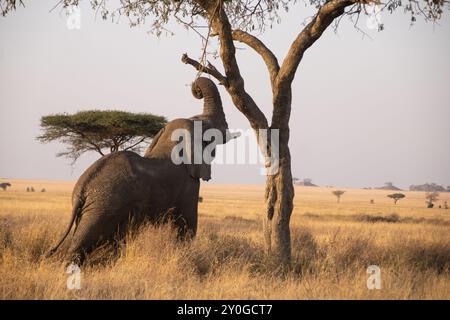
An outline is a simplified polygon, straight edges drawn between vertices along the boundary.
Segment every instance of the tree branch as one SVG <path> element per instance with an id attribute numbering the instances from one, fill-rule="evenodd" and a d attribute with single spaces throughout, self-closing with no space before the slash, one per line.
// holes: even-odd
<path id="1" fill-rule="evenodd" d="M 273 85 L 280 69 L 278 61 L 276 57 L 271 50 L 266 47 L 264 43 L 254 36 L 244 31 L 240 30 L 233 30 L 232 35 L 234 40 L 241 42 L 247 45 L 256 51 L 263 59 L 268 69 L 271 81 L 272 86 Z"/>
<path id="2" fill-rule="evenodd" d="M 104 156 L 104 154 L 102 151 L 101 147 L 93 142 L 91 139 L 89 139 L 87 135 L 82 132 L 78 130 L 72 129 L 72 131 L 79 135 L 84 139 L 86 140 L 87 144 L 91 145 L 94 149 L 95 150 L 102 156 Z"/>
<path id="3" fill-rule="evenodd" d="M 215 78 L 223 85 L 226 87 L 228 85 L 226 77 L 221 74 L 210 62 L 208 62 L 208 66 L 205 66 L 193 59 L 189 58 L 187 54 L 186 53 L 182 55 L 182 57 L 181 61 L 186 64 L 192 65 L 193 67 L 199 71 L 209 74 Z"/>
<path id="4" fill-rule="evenodd" d="M 361 0 L 329 0 L 319 8 L 317 13 L 312 20 L 298 35 L 292 44 L 280 68 L 273 91 L 273 113 L 271 127 L 280 129 L 280 140 L 289 140 L 289 130 L 282 129 L 288 127 L 291 109 L 292 93 L 291 85 L 299 64 L 302 59 L 304 53 L 323 33 L 330 24 L 338 17 L 345 13 L 345 8 L 356 3 Z"/>
<path id="5" fill-rule="evenodd" d="M 147 137 L 144 137 L 142 138 L 135 143 L 123 149 L 124 151 L 128 150 L 132 150 L 134 148 L 139 144 L 143 142 L 146 138 Z"/>
<path id="6" fill-rule="evenodd" d="M 330 0 L 322 5 L 313 19 L 299 34 L 292 44 L 282 64 L 277 79 L 278 83 L 288 82 L 290 85 L 295 75 L 295 73 L 304 53 L 322 34 L 333 21 L 336 18 L 344 13 L 346 7 L 358 2 L 358 0 Z"/>
<path id="7" fill-rule="evenodd" d="M 231 26 L 223 7 L 223 0 L 215 1 L 195 0 L 207 13 L 213 31 L 218 34 L 220 43 L 220 54 L 227 80 L 227 85 L 225 87 L 230 95 L 234 104 L 240 112 L 244 114 L 249 121 L 252 129 L 257 130 L 268 127 L 267 119 L 250 95 L 245 91 L 244 82 L 239 70 L 235 55 L 235 47 L 233 41 Z"/>

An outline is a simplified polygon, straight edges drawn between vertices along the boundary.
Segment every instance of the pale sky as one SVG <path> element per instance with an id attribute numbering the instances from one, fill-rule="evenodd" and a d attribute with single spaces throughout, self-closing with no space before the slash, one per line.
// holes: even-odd
<path id="1" fill-rule="evenodd" d="M 450 20 L 448 16 L 437 25 L 421 22 L 410 28 L 408 16 L 399 12 L 393 16 L 381 14 L 385 29 L 382 33 L 366 29 L 364 16 L 361 26 L 374 39 L 362 38 L 349 21 L 343 21 L 337 35 L 330 29 L 305 55 L 293 85 L 293 107 L 291 119 L 291 147 L 293 175 L 300 178 L 311 178 L 315 184 L 353 187 L 380 186 L 387 180 L 401 187 L 428 182 L 450 185 L 450 54 Z M 171 119 L 201 113 L 202 103 L 191 96 L 189 85 L 195 77 L 195 69 L 180 62 L 181 55 L 186 52 L 195 59 L 200 55 L 201 43 L 198 36 L 177 26 L 171 26 L 175 36 L 157 38 L 148 34 L 149 25 L 130 29 L 125 20 L 117 24 L 96 19 L 85 0 L 81 7 L 81 30 L 68 30 L 64 13 L 47 11 L 58 1 L 26 1 L 26 7 L 0 20 L 0 98 L 0 178 L 54 179 L 75 180 L 98 156 L 94 154 L 85 155 L 72 168 L 68 159 L 54 157 L 64 146 L 56 143 L 42 145 L 34 139 L 40 133 L 39 120 L 42 115 L 92 109 L 114 109 L 163 115 Z M 247 89 L 268 117 L 271 111 L 271 98 L 267 72 L 262 60 L 250 49 L 238 44 L 238 59 Z M 273 50 L 281 61 L 309 11 L 297 4 L 281 22 L 261 38 Z M 213 183 L 257 183 L 265 181 L 259 173 L 260 165 L 218 165 L 213 166 Z M 224 89 L 220 88 L 225 110 L 230 128 L 248 129 L 248 122 L 232 104 Z M 220 70 L 220 61 L 211 59 Z"/>

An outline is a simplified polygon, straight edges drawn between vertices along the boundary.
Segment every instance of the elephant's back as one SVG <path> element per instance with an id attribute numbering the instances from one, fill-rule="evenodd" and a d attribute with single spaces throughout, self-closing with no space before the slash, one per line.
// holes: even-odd
<path id="1" fill-rule="evenodd" d="M 131 172 L 133 171 L 132 166 L 133 161 L 141 157 L 133 152 L 125 151 L 121 151 L 106 155 L 96 161 L 81 175 L 74 188 L 73 193 L 73 200 L 77 197 L 85 198 L 93 194 L 106 194 L 113 191 L 112 189 L 116 188 L 125 183 Z"/>

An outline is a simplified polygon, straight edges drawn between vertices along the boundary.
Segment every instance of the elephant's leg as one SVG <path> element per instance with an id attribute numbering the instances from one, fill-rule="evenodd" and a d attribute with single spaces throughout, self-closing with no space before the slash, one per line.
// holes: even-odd
<path id="1" fill-rule="evenodd" d="M 87 254 L 91 253 L 97 245 L 113 240 L 120 235 L 119 230 L 123 228 L 123 224 L 127 222 L 125 219 L 121 219 L 118 215 L 99 213 L 91 213 L 83 215 L 76 229 L 68 251 L 69 257 L 71 261 L 77 264 L 83 264 Z"/>
<path id="2" fill-rule="evenodd" d="M 197 230 L 198 216 L 198 201 L 200 181 L 194 179 L 187 187 L 183 195 L 178 204 L 177 209 L 174 215 L 174 219 L 175 225 L 178 229 L 178 239 L 186 239 L 193 238 L 196 234 Z"/>

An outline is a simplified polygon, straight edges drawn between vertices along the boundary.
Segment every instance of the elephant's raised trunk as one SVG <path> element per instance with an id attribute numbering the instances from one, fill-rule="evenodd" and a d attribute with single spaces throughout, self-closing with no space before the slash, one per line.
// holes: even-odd
<path id="1" fill-rule="evenodd" d="M 213 81 L 207 78 L 203 77 L 199 77 L 192 85 L 192 92 L 193 96 L 199 99 L 204 99 L 204 106 L 202 115 L 195 117 L 196 118 L 203 118 L 204 120 L 208 120 L 212 122 L 213 126 L 219 129 L 224 129 L 228 128 L 228 127 L 223 110 L 221 99 L 219 92 L 216 86 Z"/>

